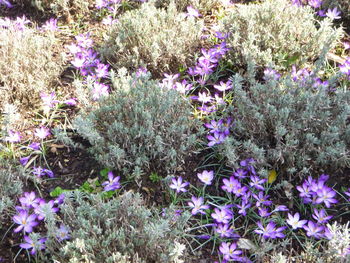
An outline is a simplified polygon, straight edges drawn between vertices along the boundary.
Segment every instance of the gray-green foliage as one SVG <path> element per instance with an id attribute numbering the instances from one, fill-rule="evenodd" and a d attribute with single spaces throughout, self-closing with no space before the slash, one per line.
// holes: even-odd
<path id="1" fill-rule="evenodd" d="M 158 82 L 147 78 L 136 78 L 124 75 L 113 78 L 114 87 L 115 91 L 108 97 L 99 102 L 99 107 L 89 113 L 80 115 L 75 121 L 75 126 L 78 132 L 92 144 L 91 151 L 97 160 L 106 166 L 120 171 L 124 174 L 138 176 L 144 172 L 148 174 L 155 172 L 162 175 L 171 174 L 194 149 L 199 134 L 196 130 L 199 126 L 197 121 L 191 116 L 191 106 L 189 102 L 174 90 L 168 90 L 160 87 Z"/>
<path id="2" fill-rule="evenodd" d="M 191 6 L 196 9 L 197 9 L 203 16 L 206 12 L 211 11 L 215 8 L 220 6 L 222 1 L 218 0 L 179 0 L 175 1 L 176 6 L 179 11 L 186 11 L 187 6 Z M 167 7 L 171 1 L 172 0 L 156 0 L 156 5 L 160 7 Z"/>
<path id="3" fill-rule="evenodd" d="M 329 92 L 327 88 L 320 86 L 314 88 L 314 78 L 308 78 L 304 81 L 294 82 L 289 75 L 278 81 L 271 80 L 264 83 L 257 82 L 252 78 L 245 79 L 238 75 L 232 77 L 234 84 L 233 94 L 234 100 L 232 109 L 227 112 L 235 119 L 235 124 L 232 130 L 233 134 L 220 146 L 220 150 L 227 159 L 230 165 L 234 165 L 238 161 L 245 158 L 251 157 L 283 174 L 291 174 L 312 171 L 334 171 L 350 166 L 350 125 L 349 121 L 350 109 L 350 92 L 346 87 L 339 87 L 333 92 Z M 336 75 L 331 81 L 336 83 Z"/>
<path id="4" fill-rule="evenodd" d="M 61 207 L 61 211 L 63 224 L 67 226 L 71 229 L 71 239 L 64 244 L 56 242 L 53 237 L 50 237 L 47 243 L 47 250 L 51 253 L 52 258 L 60 262 L 104 262 L 108 263 L 121 262 L 133 262 L 138 263 L 159 262 L 182 262 L 180 258 L 186 255 L 186 251 L 178 252 L 178 245 L 184 234 L 184 230 L 186 223 L 190 216 L 186 212 L 184 215 L 176 217 L 174 214 L 169 212 L 165 217 L 159 215 L 158 211 L 146 208 L 140 195 L 128 192 L 119 197 L 108 200 L 103 200 L 100 195 L 87 195 L 77 192 L 72 192 L 67 194 L 64 204 Z M 54 233 L 50 228 L 48 233 Z"/>
<path id="5" fill-rule="evenodd" d="M 0 215 L 0 229 L 2 225 L 2 222 L 6 216 L 8 216 L 11 209 L 16 204 L 17 198 L 22 192 L 21 171 L 14 166 L 11 162 L 4 159 L 0 156 Z"/>
<path id="6" fill-rule="evenodd" d="M 229 57 L 236 66 L 246 66 L 251 59 L 259 66 L 265 67 L 270 65 L 277 69 L 284 69 L 293 64 L 303 65 L 307 62 L 311 62 L 319 56 L 324 46 L 328 45 L 333 48 L 342 35 L 342 29 L 333 29 L 332 22 L 328 19 L 324 19 L 319 23 L 314 16 L 314 11 L 310 6 L 300 7 L 292 5 L 290 0 L 267 0 L 262 3 L 245 5 L 237 5 L 237 7 L 229 10 L 225 17 L 220 22 L 220 27 L 222 31 L 231 33 L 228 42 L 231 49 Z"/>
<path id="7" fill-rule="evenodd" d="M 200 43 L 200 39 L 203 26 L 203 21 L 192 18 L 186 18 L 184 13 L 179 13 L 173 1 L 166 9 L 160 8 L 156 8 L 153 2 L 141 4 L 139 9 L 128 11 L 118 18 L 118 22 L 113 27 L 108 37 L 101 50 L 102 55 L 117 69 L 121 67 L 126 67 L 130 69 L 134 69 L 145 65 L 153 74 L 158 76 L 165 72 L 177 72 L 180 66 L 189 64 L 191 56 Z"/>
<path id="8" fill-rule="evenodd" d="M 1 28 L 0 33 L 0 110 L 6 103 L 14 103 L 20 105 L 22 109 L 25 106 L 33 107 L 40 98 L 40 92 L 51 92 L 62 70 L 63 59 L 60 54 L 56 54 L 58 41 L 53 34 L 45 34 L 36 29 L 30 28 L 26 28 L 22 30 L 18 30 L 15 26 L 11 25 L 7 28 Z"/>

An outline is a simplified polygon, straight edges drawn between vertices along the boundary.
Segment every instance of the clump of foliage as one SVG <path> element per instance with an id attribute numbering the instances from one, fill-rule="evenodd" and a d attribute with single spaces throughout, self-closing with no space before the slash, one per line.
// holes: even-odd
<path id="1" fill-rule="evenodd" d="M 342 35 L 342 29 L 334 29 L 331 22 L 328 18 L 318 22 L 314 15 L 314 10 L 308 6 L 300 6 L 292 5 L 291 1 L 287 0 L 268 0 L 260 3 L 245 5 L 237 5 L 237 8 L 230 9 L 226 16 L 220 22 L 221 31 L 230 33 L 228 43 L 231 48 L 230 58 L 235 65 L 240 66 L 246 66 L 250 60 L 254 61 L 257 66 L 272 66 L 277 69 L 284 69 L 293 64 L 302 65 L 307 62 L 311 62 L 317 58 L 326 44 L 333 48 Z"/>
<path id="2" fill-rule="evenodd" d="M 11 163 L 11 162 L 0 157 L 0 183 L 1 181 L 0 188 L 0 228 L 3 221 L 4 223 L 4 219 L 11 209 L 16 204 L 16 200 L 18 196 L 22 193 L 22 181 L 20 177 L 22 172 Z"/>
<path id="3" fill-rule="evenodd" d="M 213 10 L 215 8 L 220 6 L 222 1 L 218 0 L 179 0 L 175 2 L 176 6 L 179 11 L 186 11 L 186 8 L 190 6 L 196 9 L 202 13 L 202 15 L 209 11 Z M 160 0 L 156 1 L 156 6 L 164 7 L 168 6 L 171 1 L 169 0 Z"/>
<path id="4" fill-rule="evenodd" d="M 191 115 L 191 106 L 189 102 L 174 90 L 170 90 L 160 87 L 158 82 L 144 78 L 139 78 L 122 75 L 112 77 L 115 90 L 110 96 L 99 101 L 99 107 L 91 112 L 80 116 L 75 121 L 75 126 L 79 134 L 88 139 L 92 146 L 90 150 L 98 161 L 108 167 L 122 171 L 126 175 L 140 176 L 144 172 L 150 173 L 155 172 L 162 175 L 171 174 L 194 149 L 199 134 L 196 130 L 199 126 L 197 121 Z"/>
<path id="5" fill-rule="evenodd" d="M 66 193 L 65 203 L 61 206 L 61 211 L 63 218 L 63 223 L 71 230 L 70 235 L 70 239 L 65 245 L 58 243 L 51 239 L 46 242 L 47 250 L 52 254 L 52 258 L 61 262 L 104 262 L 108 263 L 119 262 L 135 262 L 139 263 L 154 262 L 172 262 L 177 263 L 184 262 L 179 258 L 185 256 L 185 249 L 183 244 L 179 250 L 179 242 L 184 233 L 184 228 L 189 217 L 186 213 L 180 217 L 170 213 L 165 216 L 160 216 L 158 212 L 146 208 L 140 195 L 128 192 L 119 197 L 108 200 L 103 200 L 100 195 L 86 195 L 79 192 Z"/>
<path id="6" fill-rule="evenodd" d="M 55 53 L 57 45 L 57 39 L 51 34 L 44 35 L 37 30 L 26 27 L 21 30 L 11 24 L 8 28 L 1 28 L 0 33 L 0 54 L 1 58 L 0 65 L 0 104 L 12 103 L 24 106 L 32 106 L 40 99 L 40 92 L 46 92 L 50 91 L 58 78 L 61 71 L 62 59 L 59 54 Z"/>
<path id="7" fill-rule="evenodd" d="M 234 84 L 233 94 L 234 100 L 232 109 L 228 111 L 228 115 L 235 118 L 232 134 L 223 144 L 221 149 L 230 164 L 236 163 L 239 159 L 251 157 L 283 174 L 306 173 L 312 171 L 329 172 L 348 167 L 350 162 L 350 125 L 349 121 L 350 109 L 348 102 L 350 98 L 350 93 L 346 86 L 330 89 L 336 82 L 336 76 L 327 84 L 320 85 L 311 72 L 309 76 L 298 80 L 289 76 L 276 80 L 270 79 L 264 83 L 258 82 L 252 78 L 244 79 L 238 74 L 232 77 Z"/>
<path id="8" fill-rule="evenodd" d="M 117 69 L 121 67 L 126 67 L 130 69 L 135 69 L 143 65 L 154 74 L 158 76 L 165 72 L 177 72 L 181 66 L 187 66 L 190 62 L 190 56 L 199 45 L 203 26 L 203 22 L 192 17 L 185 17 L 184 13 L 179 13 L 173 0 L 166 9 L 156 8 L 154 2 L 145 3 L 138 9 L 128 11 L 118 18 L 118 22 L 113 27 L 108 38 L 104 44 L 101 51 L 103 56 Z"/>
<path id="9" fill-rule="evenodd" d="M 80 18 L 87 14 L 91 12 L 90 10 L 92 9 L 95 2 L 94 0 L 19 0 L 23 2 L 21 3 L 26 5 L 30 4 L 37 9 L 43 12 L 49 11 L 58 16 L 63 16 L 69 19 L 71 16 L 80 17 Z"/>

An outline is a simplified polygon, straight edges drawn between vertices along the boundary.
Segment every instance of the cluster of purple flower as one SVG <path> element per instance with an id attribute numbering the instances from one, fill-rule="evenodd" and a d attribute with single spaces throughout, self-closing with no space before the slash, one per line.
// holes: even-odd
<path id="1" fill-rule="evenodd" d="M 229 135 L 230 131 L 230 127 L 232 122 L 232 118 L 228 118 L 225 120 L 221 119 L 218 121 L 212 120 L 208 123 L 205 123 L 204 126 L 209 129 L 209 135 L 207 135 L 207 138 L 209 142 L 207 146 L 211 147 L 217 144 L 221 144 L 226 138 Z"/>
<path id="2" fill-rule="evenodd" d="M 342 18 L 340 16 L 341 12 L 338 10 L 336 6 L 334 9 L 330 9 L 326 10 L 321 9 L 323 2 L 323 0 L 308 0 L 307 3 L 307 4 L 315 9 L 318 9 L 317 14 L 322 17 L 326 17 L 326 16 L 333 20 Z M 301 0 L 291 0 L 294 5 L 299 6 L 299 7 L 303 5 L 303 1 Z"/>
<path id="3" fill-rule="evenodd" d="M 17 30 L 22 31 L 25 29 L 26 29 L 26 25 L 31 23 L 24 15 L 21 17 L 17 17 L 16 20 L 11 20 L 11 19 L 7 17 L 3 18 L 0 18 L 0 28 L 13 28 Z"/>
<path id="4" fill-rule="evenodd" d="M 97 54 L 92 47 L 93 41 L 90 37 L 89 33 L 85 34 L 81 34 L 75 37 L 77 44 L 72 44 L 67 47 L 74 56 L 74 58 L 71 62 L 73 66 L 74 66 L 79 70 L 80 74 L 93 83 L 92 98 L 97 101 L 101 96 L 108 96 L 110 87 L 100 82 L 101 80 L 106 78 L 110 75 L 108 69 L 110 65 L 101 63 L 101 61 L 97 58 Z"/>
<path id="5" fill-rule="evenodd" d="M 41 100 L 42 98 L 43 105 L 45 109 L 52 109 L 55 105 L 60 104 L 62 104 L 70 106 L 74 106 L 78 103 L 77 102 L 75 98 L 72 98 L 62 101 L 57 100 L 55 92 L 51 92 L 50 94 L 46 94 L 45 92 L 41 92 L 40 94 Z"/>
<path id="6" fill-rule="evenodd" d="M 119 180 L 120 180 L 120 176 L 114 177 L 113 173 L 112 172 L 108 172 L 108 181 L 103 182 L 102 185 L 104 187 L 104 191 L 113 191 L 119 189 L 121 186 Z"/>
<path id="7" fill-rule="evenodd" d="M 35 227 L 39 225 L 40 221 L 44 220 L 47 215 L 59 212 L 59 205 L 63 203 L 64 195 L 59 196 L 56 200 L 51 200 L 47 202 L 43 198 L 38 198 L 34 192 L 25 192 L 23 196 L 19 198 L 20 206 L 16 206 L 17 214 L 13 216 L 13 221 L 17 226 L 14 230 L 15 234 L 22 231 L 24 235 L 24 242 L 20 244 L 20 247 L 26 249 L 31 249 L 31 254 L 35 254 L 39 250 L 45 249 L 45 244 L 46 238 L 39 238 L 35 240 L 26 234 L 32 233 Z M 57 237 L 57 241 L 62 241 L 70 238 L 69 237 L 68 228 L 62 224 L 58 227 Z"/>

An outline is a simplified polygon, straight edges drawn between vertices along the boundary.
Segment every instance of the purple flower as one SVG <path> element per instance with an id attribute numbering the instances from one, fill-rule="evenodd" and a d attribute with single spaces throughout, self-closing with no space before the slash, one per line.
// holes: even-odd
<path id="1" fill-rule="evenodd" d="M 68 99 L 62 102 L 65 104 L 71 106 L 75 106 L 77 103 L 76 99 L 74 98 L 70 98 L 72 99 Z"/>
<path id="2" fill-rule="evenodd" d="M 272 201 L 268 200 L 269 196 L 270 195 L 264 195 L 264 193 L 263 192 L 259 192 L 258 195 L 254 194 L 253 193 L 253 197 L 257 200 L 256 205 L 258 207 L 260 207 L 260 205 L 270 206 L 272 203 Z"/>
<path id="3" fill-rule="evenodd" d="M 20 160 L 19 160 L 22 166 L 25 166 L 28 162 L 30 158 L 30 156 L 26 156 L 28 157 L 21 157 Z"/>
<path id="4" fill-rule="evenodd" d="M 75 38 L 77 41 L 79 46 L 84 48 L 88 48 L 92 47 L 93 43 L 93 42 L 90 38 L 90 33 L 86 33 L 88 34 L 81 34 L 76 36 Z"/>
<path id="5" fill-rule="evenodd" d="M 215 37 L 222 40 L 227 38 L 229 34 L 227 33 L 225 33 L 218 31 L 216 32 L 215 33 Z"/>
<path id="6" fill-rule="evenodd" d="M 310 6 L 316 9 L 321 7 L 322 3 L 322 0 L 309 0 L 308 3 Z"/>
<path id="7" fill-rule="evenodd" d="M 27 19 L 24 15 L 21 17 L 17 17 L 15 21 L 15 27 L 19 30 L 21 31 L 25 29 L 25 25 L 31 23 L 28 19 L 27 21 Z"/>
<path id="8" fill-rule="evenodd" d="M 178 177 L 177 179 L 175 178 L 172 179 L 172 184 L 170 184 L 170 188 L 176 190 L 177 193 L 184 192 L 188 191 L 184 188 L 189 185 L 189 182 L 183 182 L 183 181 L 182 177 Z"/>
<path id="9" fill-rule="evenodd" d="M 13 143 L 20 142 L 22 137 L 21 136 L 19 132 L 15 132 L 11 130 L 8 132 L 8 136 L 6 138 L 5 136 L 5 141 L 6 141 Z"/>
<path id="10" fill-rule="evenodd" d="M 113 19 L 113 17 L 109 15 L 110 16 L 108 16 L 104 18 L 103 17 L 102 24 L 107 25 L 112 25 L 116 23 L 117 21 L 118 23 L 118 19 Z"/>
<path id="11" fill-rule="evenodd" d="M 211 185 L 212 181 L 214 177 L 214 171 L 211 170 L 211 171 L 204 170 L 202 173 L 197 173 L 197 177 L 201 180 L 200 181 L 207 185 Z"/>
<path id="12" fill-rule="evenodd" d="M 93 85 L 94 89 L 93 87 L 92 93 L 92 97 L 94 100 L 98 100 L 100 97 L 104 96 L 108 96 L 109 94 L 109 87 L 106 85 L 101 83 L 95 82 Z"/>
<path id="13" fill-rule="evenodd" d="M 251 176 L 251 182 L 249 184 L 250 187 L 253 187 L 259 190 L 264 190 L 264 187 L 261 185 L 263 184 L 268 180 L 264 179 L 259 178 L 261 177 L 256 176 Z"/>
<path id="14" fill-rule="evenodd" d="M 28 236 L 24 236 L 24 240 L 25 242 L 20 244 L 20 247 L 24 249 L 32 249 L 31 252 L 32 255 L 36 254 L 37 249 L 38 250 L 42 250 L 45 249 L 45 243 L 47 238 L 42 238 L 35 240 Z"/>
<path id="15" fill-rule="evenodd" d="M 331 189 L 332 188 L 327 187 L 323 187 L 323 188 L 317 191 L 317 196 L 316 203 L 319 204 L 323 202 L 327 208 L 330 208 L 331 204 L 334 204 L 338 202 L 334 197 L 336 196 L 336 192 Z"/>
<path id="16" fill-rule="evenodd" d="M 108 6 L 108 2 L 107 2 L 104 0 L 95 0 L 95 6 L 97 9 L 101 9 L 106 7 Z"/>
<path id="17" fill-rule="evenodd" d="M 58 230 L 57 237 L 60 242 L 66 240 L 70 239 L 69 231 L 68 229 L 65 225 L 61 224 Z"/>
<path id="18" fill-rule="evenodd" d="M 41 199 L 38 204 L 35 204 L 34 211 L 37 216 L 38 220 L 42 220 L 47 217 L 46 216 L 50 214 L 56 213 L 60 210 L 58 208 L 54 207 L 55 203 L 54 200 L 50 200 L 49 202 L 45 202 L 45 200 Z"/>
<path id="19" fill-rule="evenodd" d="M 43 30 L 48 31 L 56 31 L 58 30 L 57 23 L 57 19 L 52 18 L 46 22 L 42 27 Z"/>
<path id="20" fill-rule="evenodd" d="M 247 176 L 247 171 L 246 171 L 243 169 L 240 168 L 236 170 L 233 174 L 234 176 L 240 179 L 243 179 L 247 177 L 246 174 Z"/>
<path id="21" fill-rule="evenodd" d="M 260 207 L 258 207 L 258 212 L 260 216 L 260 217 L 264 218 L 262 217 L 267 217 L 271 215 L 272 213 L 268 211 L 268 208 Z"/>
<path id="22" fill-rule="evenodd" d="M 203 103 L 211 102 L 213 98 L 212 98 L 210 94 L 208 96 L 206 92 L 199 92 L 198 95 L 197 100 Z"/>
<path id="23" fill-rule="evenodd" d="M 36 197 L 36 196 L 35 192 L 29 192 L 31 193 L 26 192 L 25 191 L 23 196 L 19 198 L 21 205 L 27 208 L 33 208 L 39 203 L 40 199 Z"/>
<path id="24" fill-rule="evenodd" d="M 282 227 L 276 228 L 276 226 L 274 222 L 272 221 L 268 223 L 266 227 L 264 227 L 260 221 L 256 223 L 257 224 L 259 228 L 253 231 L 256 233 L 263 236 L 264 239 L 271 238 L 271 239 L 280 238 L 284 238 L 285 236 L 282 231 L 287 227 Z"/>
<path id="25" fill-rule="evenodd" d="M 0 0 L 0 5 L 4 5 L 8 8 L 14 7 L 13 6 L 9 1 L 5 0 Z"/>
<path id="26" fill-rule="evenodd" d="M 192 202 L 188 202 L 188 204 L 192 209 L 191 213 L 193 214 L 191 215 L 196 215 L 198 213 L 205 214 L 204 209 L 209 209 L 209 205 L 203 205 L 204 201 L 204 198 L 202 197 L 197 198 L 193 196 L 192 199 L 191 197 Z"/>
<path id="27" fill-rule="evenodd" d="M 307 222 L 307 220 L 300 220 L 300 216 L 299 213 L 295 213 L 294 216 L 292 214 L 288 213 L 288 219 L 286 221 L 293 229 L 302 228 Z"/>
<path id="28" fill-rule="evenodd" d="M 314 209 L 314 214 L 313 212 L 312 217 L 318 222 L 316 223 L 323 224 L 324 224 L 328 222 L 333 216 L 327 216 L 325 209 L 319 209 L 321 210 Z"/>
<path id="29" fill-rule="evenodd" d="M 288 211 L 289 209 L 284 205 L 279 205 L 277 206 L 276 206 L 274 210 L 273 211 L 273 212 L 284 211 Z"/>
<path id="30" fill-rule="evenodd" d="M 222 209 L 215 208 L 214 211 L 215 212 L 211 214 L 212 218 L 218 223 L 228 224 L 231 219 L 233 218 L 233 214 L 232 211 L 229 210 L 224 208 Z"/>
<path id="31" fill-rule="evenodd" d="M 322 232 L 324 231 L 324 227 L 322 226 L 320 226 L 311 221 L 308 221 L 308 224 L 303 226 L 304 230 L 308 233 L 305 234 L 310 237 L 315 237 L 316 239 L 320 239 L 322 236 Z"/>
<path id="32" fill-rule="evenodd" d="M 251 207 L 251 203 L 246 200 L 242 200 L 242 201 L 241 205 L 238 205 L 237 203 L 236 207 L 239 208 L 238 213 L 244 216 L 246 216 L 247 215 L 246 210 L 247 209 Z"/>
<path id="33" fill-rule="evenodd" d="M 56 97 L 55 92 L 51 92 L 50 94 L 47 94 L 43 92 L 42 93 L 41 91 L 40 96 L 45 106 L 49 108 L 53 108 L 55 104 L 57 104 L 59 101 L 55 99 Z"/>
<path id="34" fill-rule="evenodd" d="M 189 6 L 188 5 L 187 10 L 186 16 L 189 17 L 195 17 L 197 18 L 201 16 L 202 15 L 198 12 L 199 11 L 195 9 L 191 6 Z"/>
<path id="35" fill-rule="evenodd" d="M 85 56 L 81 53 L 76 53 L 74 58 L 71 62 L 73 66 L 79 69 L 85 66 L 85 62 L 86 62 Z"/>
<path id="36" fill-rule="evenodd" d="M 181 82 L 176 82 L 174 87 L 176 90 L 177 91 L 181 93 L 182 94 L 184 94 L 189 91 L 193 88 L 192 84 L 188 84 L 186 79 Z"/>
<path id="37" fill-rule="evenodd" d="M 210 133 L 219 133 L 221 131 L 223 123 L 223 120 L 215 121 L 216 120 L 211 120 L 210 123 L 208 123 L 204 124 L 205 127 L 209 129 L 210 129 Z"/>
<path id="38" fill-rule="evenodd" d="M 266 68 L 264 71 L 264 75 L 263 79 L 267 81 L 268 80 L 274 80 L 278 81 L 279 80 L 281 76 L 277 71 L 270 68 Z"/>
<path id="39" fill-rule="evenodd" d="M 103 182 L 102 185 L 103 187 L 104 185 L 104 191 L 114 191 L 120 188 L 121 186 L 119 180 L 120 180 L 120 176 L 118 176 L 114 178 L 114 176 L 112 172 L 108 172 L 108 181 Z"/>
<path id="40" fill-rule="evenodd" d="M 230 243 L 222 242 L 219 248 L 220 252 L 222 253 L 225 260 L 230 261 L 235 260 L 238 256 L 242 254 L 242 252 L 241 250 L 237 250 L 237 244 L 235 243 Z"/>
<path id="41" fill-rule="evenodd" d="M 227 224 L 219 224 L 215 227 L 215 231 L 221 236 L 219 237 L 226 238 L 224 237 L 229 238 L 230 238 L 234 236 L 238 236 L 236 234 L 235 235 L 232 227 L 231 227 Z"/>
<path id="42" fill-rule="evenodd" d="M 97 78 L 106 78 L 104 77 L 108 76 L 109 72 L 108 71 L 109 65 L 101 64 L 103 63 L 98 63 L 95 69 L 95 71 Z"/>
<path id="43" fill-rule="evenodd" d="M 217 57 L 216 59 L 215 53 L 214 55 L 211 51 L 207 51 L 206 49 L 201 49 L 202 56 L 198 59 L 198 61 L 200 64 L 204 62 L 205 61 L 210 61 L 208 62 L 214 64 L 218 62 Z"/>
<path id="44" fill-rule="evenodd" d="M 233 189 L 232 193 L 235 194 L 236 197 L 245 196 L 247 195 L 245 194 L 249 191 L 248 187 L 244 186 L 242 187 L 240 184 L 235 187 Z"/>
<path id="45" fill-rule="evenodd" d="M 23 210 L 22 210 L 18 212 L 20 213 L 19 214 L 14 216 L 13 219 L 14 222 L 19 225 L 14 231 L 16 233 L 22 230 L 27 233 L 29 233 L 33 231 L 33 227 L 37 226 L 38 224 L 38 222 L 36 220 L 37 216 L 34 214 L 29 215 L 27 211 Z"/>
<path id="46" fill-rule="evenodd" d="M 214 85 L 214 88 L 222 92 L 224 92 L 224 91 L 232 89 L 232 83 L 231 81 L 227 81 L 226 83 L 222 81 L 220 81 L 220 85 Z"/>
<path id="47" fill-rule="evenodd" d="M 34 135 L 39 138 L 41 139 L 45 139 L 46 137 L 50 135 L 50 133 L 49 129 L 42 126 L 39 128 L 35 129 Z"/>
<path id="48" fill-rule="evenodd" d="M 326 16 L 330 18 L 332 20 L 339 19 L 341 18 L 340 14 L 342 13 L 336 9 L 338 8 L 336 7 L 333 9 L 328 9 L 326 13 Z"/>
<path id="49" fill-rule="evenodd" d="M 253 175 L 256 175 L 256 172 L 254 167 L 253 164 L 257 162 L 252 158 L 248 158 L 248 159 L 240 161 L 240 165 L 243 167 L 245 167 L 245 169 Z"/>
<path id="50" fill-rule="evenodd" d="M 36 142 L 32 142 L 34 143 L 31 143 L 28 147 L 34 150 L 39 150 L 40 148 L 40 143 Z"/>
<path id="51" fill-rule="evenodd" d="M 43 177 L 41 176 L 46 175 L 51 178 L 55 177 L 54 176 L 54 174 L 51 170 L 40 167 L 41 166 L 35 167 L 34 165 L 32 173 L 38 177 Z"/>
<path id="52" fill-rule="evenodd" d="M 211 147 L 217 144 L 220 144 L 225 141 L 225 137 L 226 138 L 224 134 L 220 133 L 214 133 L 212 137 L 212 135 L 208 135 L 207 138 L 209 141 L 208 146 Z"/>
<path id="53" fill-rule="evenodd" d="M 345 63 L 339 66 L 340 70 L 340 72 L 349 76 L 350 78 L 350 57 L 347 57 L 346 61 L 344 62 Z"/>
<path id="54" fill-rule="evenodd" d="M 221 188 L 225 191 L 229 193 L 232 193 L 236 187 L 239 187 L 240 189 L 241 185 L 240 182 L 232 176 L 228 179 L 224 178 L 223 181 L 223 186 Z"/>

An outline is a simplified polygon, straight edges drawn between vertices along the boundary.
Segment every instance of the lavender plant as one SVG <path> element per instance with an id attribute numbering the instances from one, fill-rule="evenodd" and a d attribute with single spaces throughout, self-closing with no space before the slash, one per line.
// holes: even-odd
<path id="1" fill-rule="evenodd" d="M 341 28 L 337 29 L 333 29 L 331 20 L 327 18 L 319 22 L 314 18 L 314 10 L 309 6 L 304 6 L 292 5 L 291 1 L 287 0 L 270 0 L 259 3 L 244 5 L 237 5 L 237 8 L 231 9 L 228 12 L 220 22 L 221 31 L 230 33 L 228 43 L 231 48 L 230 59 L 232 63 L 238 66 L 247 66 L 249 60 L 253 60 L 256 65 L 264 67 L 271 66 L 277 69 L 285 69 L 293 64 L 304 65 L 308 62 L 312 62 L 317 59 L 325 45 L 329 45 L 330 48 L 334 47 L 341 37 L 343 33 Z"/>
<path id="2" fill-rule="evenodd" d="M 1 19 L 0 42 L 0 55 L 2 58 L 0 64 L 0 98 L 1 105 L 6 105 L 6 103 L 13 103 L 22 108 L 30 106 L 34 106 L 39 99 L 39 93 L 42 91 L 47 91 L 53 87 L 55 82 L 58 78 L 62 68 L 63 61 L 60 55 L 54 54 L 57 47 L 57 40 L 53 34 L 45 34 L 36 29 L 27 26 L 31 22 L 24 17 L 12 21 L 8 19 Z"/>
<path id="3" fill-rule="evenodd" d="M 145 66 L 153 75 L 158 76 L 165 72 L 176 72 L 180 66 L 185 66 L 189 65 L 191 61 L 190 57 L 194 50 L 199 46 L 201 34 L 203 27 L 203 22 L 193 17 L 186 17 L 184 13 L 178 13 L 173 0 L 166 9 L 160 9 L 156 8 L 153 2 L 143 4 L 139 9 L 128 11 L 119 17 L 119 22 L 114 24 L 111 32 L 102 47 L 101 53 L 113 66 L 116 69 L 123 67 L 134 70 L 141 66 Z"/>
<path id="4" fill-rule="evenodd" d="M 104 165 L 113 169 L 117 169 L 127 176 L 133 175 L 140 179 L 140 174 L 156 172 L 161 175 L 172 174 L 176 168 L 180 165 L 184 158 L 193 152 L 200 132 L 196 131 L 198 123 L 191 115 L 191 104 L 174 90 L 169 90 L 160 87 L 157 81 L 150 80 L 146 77 L 119 76 L 112 78 L 115 91 L 99 101 L 99 107 L 89 113 L 81 114 L 75 121 L 75 126 L 79 134 L 88 139 L 92 146 L 90 149 L 96 159 Z"/>
<path id="5" fill-rule="evenodd" d="M 61 206 L 61 212 L 63 216 L 63 222 L 71 231 L 69 240 L 63 244 L 50 239 L 46 242 L 47 250 L 52 256 L 52 258 L 61 262 L 79 262 L 83 261 L 96 262 L 136 262 L 140 263 L 147 262 L 172 262 L 176 263 L 183 262 L 181 259 L 186 256 L 186 251 L 183 245 L 179 251 L 179 242 L 182 242 L 182 238 L 188 217 L 187 213 L 178 217 L 173 217 L 169 211 L 168 215 L 164 217 L 160 216 L 157 212 L 146 208 L 139 194 L 135 194 L 128 192 L 117 198 L 106 201 L 102 199 L 100 195 L 83 195 L 77 192 L 66 193 L 65 203 Z"/>

